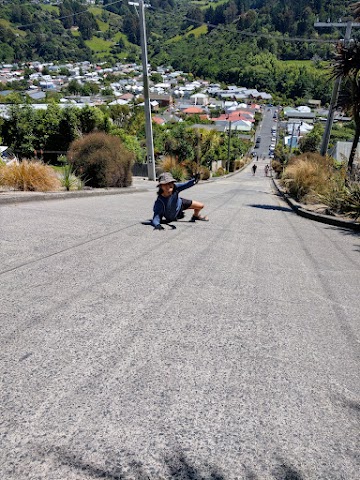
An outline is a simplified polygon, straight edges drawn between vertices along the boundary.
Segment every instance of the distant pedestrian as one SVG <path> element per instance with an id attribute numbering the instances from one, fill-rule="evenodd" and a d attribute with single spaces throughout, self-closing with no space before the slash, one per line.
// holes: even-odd
<path id="1" fill-rule="evenodd" d="M 256 161 L 260 160 L 259 159 L 259 156 L 257 154 Z"/>
<path id="2" fill-rule="evenodd" d="M 266 176 L 268 176 L 269 170 L 269 165 L 267 164 L 264 169 L 265 175 Z"/>
<path id="3" fill-rule="evenodd" d="M 254 177 L 257 169 L 257 165 L 255 164 L 254 163 L 252 167 L 253 175 Z"/>
<path id="4" fill-rule="evenodd" d="M 195 185 L 199 180 L 201 174 L 196 174 L 194 178 L 186 182 L 181 183 L 177 183 L 170 172 L 166 172 L 159 175 L 158 191 L 158 195 L 154 205 L 154 215 L 151 223 L 156 230 L 164 230 L 161 224 L 163 216 L 166 224 L 184 217 L 183 211 L 189 209 L 193 209 L 194 211 L 191 221 L 207 221 L 209 220 L 207 216 L 201 216 L 200 211 L 204 208 L 204 204 L 199 202 L 179 197 L 179 192 Z"/>

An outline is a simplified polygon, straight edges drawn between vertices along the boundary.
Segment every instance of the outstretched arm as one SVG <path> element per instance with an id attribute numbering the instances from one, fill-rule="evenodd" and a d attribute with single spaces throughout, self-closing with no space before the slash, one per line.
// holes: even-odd
<path id="1" fill-rule="evenodd" d="M 161 219 L 163 215 L 163 207 L 162 203 L 158 200 L 157 200 L 154 205 L 154 213 L 153 217 L 152 222 L 151 222 L 155 229 L 162 230 L 163 228 L 161 225 Z"/>
<path id="2" fill-rule="evenodd" d="M 175 184 L 178 191 L 179 192 L 186 189 L 191 187 L 195 185 L 198 181 L 200 176 L 200 174 L 196 174 L 194 178 L 191 179 L 186 182 L 178 183 Z"/>

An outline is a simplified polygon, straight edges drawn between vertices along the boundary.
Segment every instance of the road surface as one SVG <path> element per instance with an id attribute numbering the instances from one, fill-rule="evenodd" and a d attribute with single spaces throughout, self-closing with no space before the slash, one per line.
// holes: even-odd
<path id="1" fill-rule="evenodd" d="M 350 480 L 360 479 L 359 438 L 360 385 L 359 374 L 360 262 L 360 236 L 353 232 L 299 218 L 276 196 L 263 172 L 265 162 L 259 161 L 256 176 L 252 176 L 250 166 L 238 175 L 194 187 L 183 195 L 205 202 L 210 222 L 189 223 L 190 214 L 175 226 L 159 232 L 141 223 L 150 218 L 156 190 L 126 195 L 37 202 L 0 206 L 1 386 L 0 391 L 1 421 L 0 478 L 6 480 L 176 479 L 227 480 L 243 479 Z"/>
<path id="2" fill-rule="evenodd" d="M 266 107 L 263 113 L 262 119 L 257 131 L 256 138 L 260 137 L 260 142 L 257 147 L 253 149 L 254 154 L 255 158 L 264 159 L 268 158 L 269 153 L 269 149 L 272 142 L 272 138 L 277 136 L 271 132 L 272 128 L 277 128 L 277 119 L 273 119 L 273 115 L 278 111 L 278 107 Z"/>

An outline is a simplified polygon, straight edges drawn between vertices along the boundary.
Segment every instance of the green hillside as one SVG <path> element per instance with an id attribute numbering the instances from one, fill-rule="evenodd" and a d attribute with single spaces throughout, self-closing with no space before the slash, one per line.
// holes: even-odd
<path id="1" fill-rule="evenodd" d="M 24 6 L 20 0 L 11 1 L 0 4 L 0 62 L 12 63 L 17 62 L 27 62 L 36 60 L 47 61 L 60 61 L 105 60 L 112 62 L 123 59 L 129 55 L 135 60 L 140 57 L 140 47 L 128 41 L 127 36 L 122 32 L 123 18 L 116 13 L 106 11 L 103 7 L 90 7 L 75 0 L 66 0 L 56 6 L 41 3 L 37 4 L 26 3 Z"/>
<path id="2" fill-rule="evenodd" d="M 179 69 L 216 81 L 240 84 L 270 91 L 282 98 L 304 98 L 312 96 L 327 102 L 331 88 L 324 66 L 331 59 L 334 49 L 334 40 L 344 35 L 344 30 L 314 28 L 314 21 L 340 18 L 344 21 L 351 17 L 350 2 L 333 0 L 268 0 L 152 0 L 151 7 L 146 9 L 146 19 L 149 59 L 153 65 L 170 64 Z M 8 63 L 36 60 L 51 61 L 105 61 L 113 63 L 119 60 L 140 61 L 140 41 L 139 18 L 134 6 L 128 5 L 127 0 L 115 3 L 111 0 L 104 0 L 102 5 L 90 6 L 78 0 L 64 0 L 56 6 L 40 3 L 23 3 L 19 0 L 3 1 L 0 7 L 0 61 Z"/>
<path id="3" fill-rule="evenodd" d="M 237 0 L 212 2 L 195 0 L 191 2 L 183 2 L 178 14 L 175 28 L 173 15 L 155 8 L 154 13 L 158 20 L 152 22 L 157 28 L 158 37 L 150 37 L 149 48 L 151 53 L 150 58 L 154 64 L 172 64 L 174 68 L 191 72 L 196 76 L 226 83 L 234 83 L 269 91 L 283 102 L 288 98 L 301 100 L 311 97 L 320 99 L 325 103 L 330 100 L 331 86 L 328 75 L 328 64 L 333 56 L 336 40 L 344 36 L 345 29 L 315 28 L 314 23 L 318 21 L 337 20 L 341 17 L 343 22 L 351 18 L 350 2 L 346 2 L 348 7 L 344 9 L 344 2 L 333 0 L 300 0 L 296 2 L 288 0 Z M 199 25 L 207 25 L 206 31 L 202 34 L 198 33 Z"/>

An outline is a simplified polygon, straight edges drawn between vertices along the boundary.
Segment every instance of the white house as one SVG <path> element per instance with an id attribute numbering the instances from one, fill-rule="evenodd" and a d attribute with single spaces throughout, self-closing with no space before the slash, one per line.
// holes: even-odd
<path id="1" fill-rule="evenodd" d="M 203 93 L 197 93 L 190 96 L 191 101 L 195 102 L 194 103 L 194 105 L 208 105 L 209 101 L 209 99 L 207 95 Z"/>

